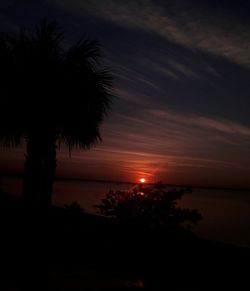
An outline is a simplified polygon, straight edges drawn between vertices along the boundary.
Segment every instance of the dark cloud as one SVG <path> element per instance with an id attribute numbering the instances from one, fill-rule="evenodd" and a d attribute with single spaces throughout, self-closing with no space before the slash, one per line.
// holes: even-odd
<path id="1" fill-rule="evenodd" d="M 100 1 L 92 0 L 88 1 L 74 0 L 50 0 L 50 2 L 79 16 L 92 15 L 107 20 L 120 26 L 143 30 L 152 33 L 160 35 L 169 40 L 194 48 L 199 48 L 207 52 L 216 54 L 227 57 L 238 63 L 250 65 L 250 58 L 248 50 L 250 41 L 249 30 L 249 1 L 215 1 L 188 1 L 178 0 L 160 1 L 144 0 L 134 1 L 106 0 Z"/>

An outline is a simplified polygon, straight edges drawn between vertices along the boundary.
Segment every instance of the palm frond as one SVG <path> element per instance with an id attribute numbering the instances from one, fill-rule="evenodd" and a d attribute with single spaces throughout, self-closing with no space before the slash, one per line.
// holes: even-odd
<path id="1" fill-rule="evenodd" d="M 99 64 L 99 59 L 100 59 L 102 55 L 101 56 L 100 46 L 98 42 L 94 40 L 82 39 L 66 51 L 64 60 L 65 64 L 70 66 L 74 66 L 75 68 L 86 67 L 92 70 L 95 70 L 95 66 Z"/>
<path id="2" fill-rule="evenodd" d="M 32 34 L 31 32 L 31 39 L 35 42 L 42 42 L 48 44 L 48 43 L 53 44 L 54 44 L 55 48 L 59 46 L 62 39 L 62 36 L 60 32 L 59 34 L 59 30 L 57 22 L 53 21 L 50 21 L 50 22 L 46 19 L 44 19 L 37 24 L 39 25 L 36 25 L 35 30 Z"/>
<path id="3" fill-rule="evenodd" d="M 79 148 L 88 148 L 101 141 L 100 126 L 109 110 L 114 96 L 112 91 L 113 83 L 113 78 L 109 70 L 101 68 L 100 61 L 102 56 L 99 43 L 94 40 L 82 39 L 66 51 L 63 48 L 60 35 L 56 23 L 44 20 L 38 25 L 33 33 L 24 32 L 17 38 L 7 40 L 0 40 L 0 80 L 2 91 L 0 119 L 0 142 L 10 145 L 17 145 L 23 136 L 33 132 L 52 132 L 71 149 L 72 147 Z"/>

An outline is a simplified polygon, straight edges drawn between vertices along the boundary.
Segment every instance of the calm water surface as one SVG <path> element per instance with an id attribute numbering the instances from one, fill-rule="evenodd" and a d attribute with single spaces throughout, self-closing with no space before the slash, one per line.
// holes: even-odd
<path id="1" fill-rule="evenodd" d="M 210 239 L 214 239 L 231 243 L 250 247 L 250 191 L 228 190 L 218 190 L 196 189 L 191 193 L 187 193 L 180 202 L 180 206 L 199 210 L 204 218 L 195 228 L 195 232 L 199 235 Z M 99 183 L 80 181 L 70 181 L 56 181 L 54 187 L 53 203 L 61 206 L 77 201 L 88 212 L 95 212 L 93 205 L 99 204 L 101 200 L 109 190 L 129 190 L 134 185 L 126 184 L 104 183 Z M 20 179 L 7 178 L 3 182 L 3 187 L 7 192 L 20 195 L 22 183 Z"/>

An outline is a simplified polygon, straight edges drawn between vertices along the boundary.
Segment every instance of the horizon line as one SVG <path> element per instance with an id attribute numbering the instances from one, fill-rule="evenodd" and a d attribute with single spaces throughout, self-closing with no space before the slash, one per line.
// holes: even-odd
<path id="1" fill-rule="evenodd" d="M 153 182 L 147 183 L 143 183 L 146 185 L 154 185 L 160 182 L 165 186 L 168 187 L 173 187 L 186 188 L 197 189 L 224 190 L 245 191 L 250 191 L 250 188 L 244 187 L 236 187 L 218 186 L 198 185 L 186 184 L 182 184 L 166 183 L 162 181 L 157 181 L 159 182 L 151 183 Z M 140 184 L 139 182 L 125 181 L 112 180 L 94 179 L 87 178 L 73 177 L 68 177 L 58 176 L 53 180 L 58 181 L 72 181 L 87 182 L 102 183 L 123 184 L 129 184 L 133 185 Z M 0 173 L 0 180 L 2 176 L 3 177 L 23 178 L 23 173 Z"/>

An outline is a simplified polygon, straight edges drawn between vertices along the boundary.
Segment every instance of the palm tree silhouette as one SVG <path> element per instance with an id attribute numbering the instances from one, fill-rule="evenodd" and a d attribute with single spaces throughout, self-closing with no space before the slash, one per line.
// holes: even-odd
<path id="1" fill-rule="evenodd" d="M 1 37 L 0 44 L 0 72 L 1 94 L 0 135 L 0 142 L 6 146 L 18 146 L 24 138 L 27 143 L 26 161 L 23 186 L 23 196 L 27 206 L 34 208 L 47 208 L 51 203 L 52 189 L 56 166 L 56 149 L 58 144 L 64 143 L 69 149 L 76 148 L 88 148 L 101 140 L 99 128 L 110 107 L 110 103 L 113 97 L 112 88 L 112 77 L 108 69 L 99 69 L 101 56 L 100 45 L 95 41 L 87 39 L 82 39 L 72 46 L 66 49 L 68 43 L 64 43 L 56 23 L 44 20 L 38 24 L 33 32 L 22 31 L 15 39 L 7 36 Z"/>

